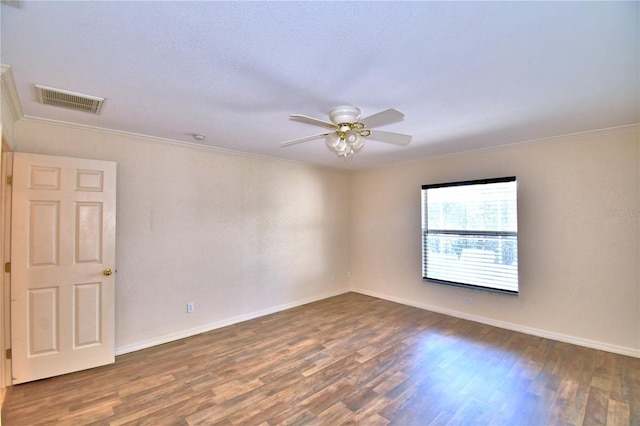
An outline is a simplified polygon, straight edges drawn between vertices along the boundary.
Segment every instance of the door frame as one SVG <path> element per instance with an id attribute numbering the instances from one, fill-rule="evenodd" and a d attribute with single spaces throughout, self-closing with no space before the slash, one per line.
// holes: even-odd
<path id="1" fill-rule="evenodd" d="M 10 272 L 5 272 L 4 264 L 10 261 L 10 245 L 11 241 L 10 237 L 11 213 L 11 186 L 7 184 L 7 179 L 12 173 L 12 164 L 13 154 L 3 139 L 2 147 L 1 164 L 2 172 L 0 186 L 0 203 L 2 214 L 0 214 L 0 258 L 1 262 L 0 267 L 2 271 L 0 275 L 0 316 L 2 320 L 2 326 L 0 329 L 0 358 L 2 362 L 0 366 L 0 385 L 3 391 L 12 384 L 12 367 L 11 360 L 7 355 L 7 350 L 11 349 L 11 342 L 10 279 L 11 277 Z M 2 395 L 4 398 L 4 391 Z"/>

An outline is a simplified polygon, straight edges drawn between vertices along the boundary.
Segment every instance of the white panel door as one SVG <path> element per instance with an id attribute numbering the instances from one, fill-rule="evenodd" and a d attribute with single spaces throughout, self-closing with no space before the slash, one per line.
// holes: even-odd
<path id="1" fill-rule="evenodd" d="M 11 244 L 11 328 L 13 384 L 21 383 L 81 370 L 114 362 L 115 220 L 116 163 L 104 161 L 14 153 L 13 169 Z"/>

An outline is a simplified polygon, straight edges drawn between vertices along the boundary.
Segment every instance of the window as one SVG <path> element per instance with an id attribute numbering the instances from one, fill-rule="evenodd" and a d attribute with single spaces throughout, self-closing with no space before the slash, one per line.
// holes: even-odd
<path id="1" fill-rule="evenodd" d="M 423 279 L 432 282 L 489 290 L 514 294 L 518 294 L 517 182 L 515 177 L 428 185 L 422 186 L 422 239 Z"/>

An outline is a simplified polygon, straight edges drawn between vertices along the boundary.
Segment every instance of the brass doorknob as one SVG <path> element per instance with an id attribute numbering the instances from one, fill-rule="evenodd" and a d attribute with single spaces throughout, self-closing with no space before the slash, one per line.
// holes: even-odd
<path id="1" fill-rule="evenodd" d="M 113 273 L 111 269 L 108 268 L 104 270 L 103 273 L 105 276 L 109 276 Z"/>

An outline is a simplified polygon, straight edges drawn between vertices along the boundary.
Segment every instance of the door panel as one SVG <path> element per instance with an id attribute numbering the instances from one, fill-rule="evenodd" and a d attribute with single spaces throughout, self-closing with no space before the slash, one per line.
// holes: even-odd
<path id="1" fill-rule="evenodd" d="M 115 269 L 115 200 L 116 164 L 112 162 L 14 153 L 13 182 L 11 264 L 12 367 L 14 384 L 30 381 L 98 366 L 114 362 L 114 311 L 115 277 L 102 273 L 107 269 Z"/>
<path id="2" fill-rule="evenodd" d="M 79 348 L 92 345 L 100 344 L 101 340 L 102 321 L 101 320 L 101 305 L 102 283 L 89 283 L 74 285 L 74 323 L 75 327 L 74 332 L 74 348 Z"/>
<path id="3" fill-rule="evenodd" d="M 75 248 L 75 263 L 101 263 L 102 255 L 102 231 L 103 227 L 102 220 L 102 204 L 98 203 L 78 202 L 76 205 L 75 237 L 76 235 Z"/>
<path id="4" fill-rule="evenodd" d="M 59 334 L 58 336 L 59 325 L 58 321 L 59 317 L 57 308 L 59 304 L 59 292 L 57 287 L 50 288 L 32 289 L 28 290 L 28 310 L 27 314 L 29 329 L 29 351 L 31 355 L 35 356 L 53 353 L 57 352 L 59 348 Z"/>
<path id="5" fill-rule="evenodd" d="M 29 201 L 29 215 L 28 232 L 29 240 L 28 244 L 29 258 L 29 267 L 32 268 L 58 265 L 59 253 L 59 234 L 60 206 L 59 202 L 53 201 Z"/>

